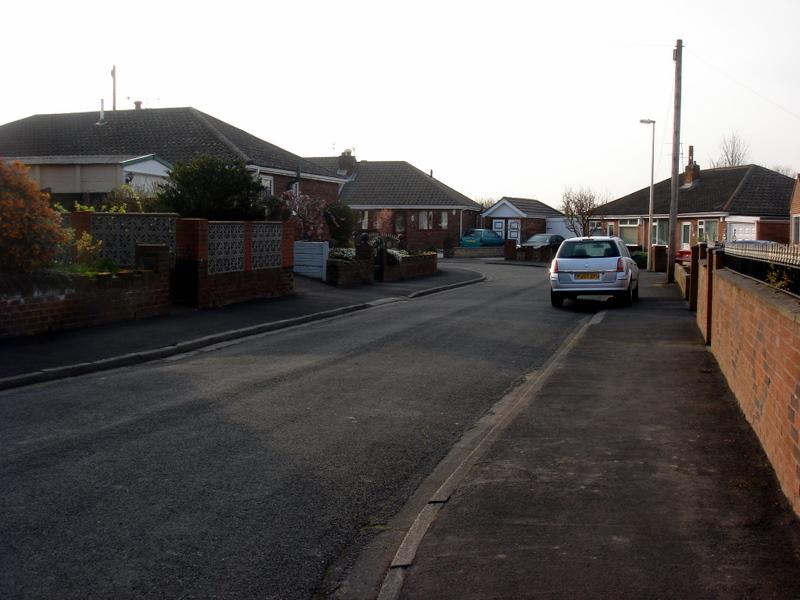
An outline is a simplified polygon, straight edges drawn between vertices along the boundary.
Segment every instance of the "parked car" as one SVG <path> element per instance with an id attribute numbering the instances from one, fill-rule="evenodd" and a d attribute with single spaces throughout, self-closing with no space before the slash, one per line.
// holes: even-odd
<path id="1" fill-rule="evenodd" d="M 531 247 L 535 249 L 540 249 L 545 247 L 549 247 L 556 251 L 565 238 L 563 236 L 554 234 L 539 233 L 532 236 L 520 245 L 526 247 Z"/>
<path id="2" fill-rule="evenodd" d="M 691 249 L 679 249 L 676 253 L 675 262 L 684 265 L 691 263 Z"/>
<path id="3" fill-rule="evenodd" d="M 561 307 L 565 298 L 573 299 L 582 295 L 613 295 L 619 303 L 628 306 L 639 297 L 639 269 L 622 240 L 616 237 L 598 236 L 585 238 L 570 238 L 563 242 L 551 264 L 550 272 L 551 302 L 554 307 Z"/>
<path id="4" fill-rule="evenodd" d="M 502 246 L 504 243 L 504 238 L 491 229 L 471 229 L 466 232 L 461 239 L 460 245 L 464 247 L 495 246 Z"/>

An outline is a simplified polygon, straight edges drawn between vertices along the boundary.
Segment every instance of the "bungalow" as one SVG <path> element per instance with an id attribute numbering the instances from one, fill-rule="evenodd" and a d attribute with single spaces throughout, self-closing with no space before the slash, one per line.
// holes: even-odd
<path id="1" fill-rule="evenodd" d="M 503 197 L 481 214 L 484 229 L 492 229 L 504 238 L 522 241 L 537 233 L 551 233 L 569 237 L 575 235 L 566 228 L 563 213 L 535 199 Z"/>
<path id="2" fill-rule="evenodd" d="M 151 186 L 166 177 L 172 164 L 203 154 L 223 159 L 243 161 L 268 190 L 277 195 L 297 185 L 302 193 L 334 202 L 345 179 L 321 167 L 242 130 L 191 107 L 178 108 L 142 109 L 133 110 L 35 115 L 0 126 L 0 159 L 19 161 L 30 166 L 32 175 L 43 189 L 49 189 L 54 200 L 66 203 L 80 201 L 98 202 L 117 185 L 128 183 L 141 187 Z"/>
<path id="3" fill-rule="evenodd" d="M 449 243 L 457 245 L 464 231 L 476 227 L 481 207 L 477 203 L 405 161 L 358 161 L 348 150 L 337 157 L 316 157 L 307 159 L 348 180 L 340 191 L 339 200 L 353 208 L 357 216 L 357 229 L 376 230 L 401 237 L 409 250 L 418 250 L 433 247 L 441 248 Z"/>
<path id="4" fill-rule="evenodd" d="M 754 164 L 704 170 L 693 160 L 693 150 L 690 145 L 689 161 L 680 183 L 678 202 L 678 224 L 680 247 L 686 248 L 701 241 L 766 240 L 786 243 L 789 239 L 789 209 L 793 185 L 793 179 L 774 171 Z M 591 230 L 619 236 L 629 245 L 645 245 L 649 206 L 649 186 L 640 190 L 605 204 L 595 210 Z M 654 184 L 652 243 L 667 245 L 671 191 L 671 178 Z"/>

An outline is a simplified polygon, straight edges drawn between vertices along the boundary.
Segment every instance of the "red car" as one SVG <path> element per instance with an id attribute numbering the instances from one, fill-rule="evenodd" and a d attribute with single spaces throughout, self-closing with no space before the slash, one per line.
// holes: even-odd
<path id="1" fill-rule="evenodd" d="M 691 264 L 691 249 L 679 249 L 676 254 L 675 258 L 675 262 L 684 265 Z"/>

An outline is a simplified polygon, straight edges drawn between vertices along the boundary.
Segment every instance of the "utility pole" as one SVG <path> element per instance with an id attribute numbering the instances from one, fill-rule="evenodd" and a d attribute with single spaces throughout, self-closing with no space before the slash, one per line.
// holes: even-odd
<path id="1" fill-rule="evenodd" d="M 674 119 L 673 126 L 671 195 L 669 219 L 669 231 L 667 259 L 667 283 L 674 283 L 674 265 L 677 248 L 677 218 L 679 187 L 680 126 L 681 98 L 682 40 L 678 38 L 673 55 L 675 63 Z"/>
<path id="2" fill-rule="evenodd" d="M 115 111 L 116 109 L 116 65 L 112 66 L 111 75 L 113 84 L 112 85 L 112 110 Z"/>

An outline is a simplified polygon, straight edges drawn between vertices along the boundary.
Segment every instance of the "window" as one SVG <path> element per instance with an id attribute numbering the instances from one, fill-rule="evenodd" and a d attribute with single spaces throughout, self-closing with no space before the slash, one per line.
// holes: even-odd
<path id="1" fill-rule="evenodd" d="M 705 241 L 705 220 L 698 220 L 697 231 L 697 242 L 699 243 Z"/>
<path id="2" fill-rule="evenodd" d="M 405 232 L 405 214 L 401 213 L 395 213 L 395 233 L 400 234 Z"/>
<path id="3" fill-rule="evenodd" d="M 612 223 L 608 223 L 607 226 L 607 235 L 610 236 L 614 236 L 614 224 Z"/>
<path id="4" fill-rule="evenodd" d="M 565 242 L 562 244 L 558 252 L 558 258 L 588 258 L 619 257 L 621 252 L 614 240 L 602 241 L 584 241 Z"/>
<path id="5" fill-rule="evenodd" d="M 268 175 L 259 174 L 258 178 L 260 183 L 264 189 L 262 193 L 266 196 L 270 196 L 273 195 L 274 184 L 273 177 Z"/>
<path id="6" fill-rule="evenodd" d="M 715 220 L 706 220 L 704 223 L 704 240 L 710 243 L 713 243 L 719 240 L 719 221 Z"/>
<path id="7" fill-rule="evenodd" d="M 655 219 L 653 223 L 652 236 L 652 243 L 655 245 L 667 245 L 668 229 L 668 219 Z"/>
<path id="8" fill-rule="evenodd" d="M 432 229 L 433 225 L 434 216 L 432 211 L 420 211 L 419 216 L 419 230 L 428 230 Z"/>
<path id="9" fill-rule="evenodd" d="M 602 231 L 602 221 L 590 220 L 589 223 L 589 230 L 588 235 L 596 235 Z"/>
<path id="10" fill-rule="evenodd" d="M 361 210 L 363 211 L 359 211 L 359 215 L 358 220 L 360 224 L 361 229 L 365 230 L 369 228 L 369 211 L 365 210 Z"/>
<path id="11" fill-rule="evenodd" d="M 446 210 L 442 210 L 440 214 L 440 228 L 443 229 L 447 229 L 448 227 L 448 213 Z"/>
<path id="12" fill-rule="evenodd" d="M 633 218 L 631 219 L 620 219 L 619 223 L 620 229 L 620 236 L 626 244 L 634 245 L 638 244 L 638 234 L 639 218 Z"/>

